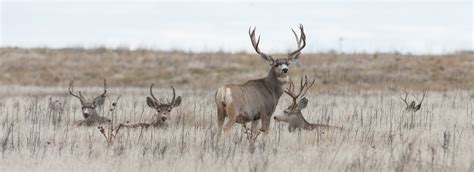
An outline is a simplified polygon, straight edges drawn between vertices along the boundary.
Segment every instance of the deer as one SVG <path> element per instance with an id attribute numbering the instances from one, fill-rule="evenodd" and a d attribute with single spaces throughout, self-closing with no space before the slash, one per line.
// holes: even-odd
<path id="1" fill-rule="evenodd" d="M 280 98 L 284 91 L 284 87 L 288 81 L 289 65 L 297 61 L 303 49 L 306 45 L 306 36 L 304 32 L 303 25 L 299 24 L 299 28 L 301 33 L 299 37 L 293 29 L 291 29 L 296 39 L 297 45 L 297 49 L 289 53 L 286 57 L 278 58 L 273 58 L 272 56 L 262 52 L 259 47 L 260 39 L 260 35 L 256 40 L 255 33 L 256 27 L 249 27 L 249 36 L 253 48 L 263 61 L 267 62 L 270 67 L 267 76 L 262 78 L 248 81 L 242 84 L 226 84 L 218 88 L 215 94 L 215 102 L 217 106 L 217 123 L 220 134 L 223 129 L 225 138 L 227 138 L 230 129 L 235 123 L 239 123 L 244 126 L 251 121 L 252 130 L 255 130 L 260 119 L 262 126 L 258 132 L 268 133 L 271 117 L 273 114 Z"/>
<path id="2" fill-rule="evenodd" d="M 74 80 L 71 80 L 69 86 L 68 90 L 70 95 L 79 99 L 81 104 L 82 114 L 84 118 L 84 120 L 79 122 L 78 125 L 89 126 L 91 126 L 95 124 L 100 124 L 107 123 L 111 122 L 111 120 L 105 117 L 100 116 L 96 110 L 96 108 L 103 105 L 105 100 L 107 91 L 106 86 L 106 82 L 105 78 L 103 84 L 104 88 L 104 92 L 100 95 L 91 100 L 89 100 L 83 97 L 82 93 L 80 90 L 77 95 L 74 92 Z"/>
<path id="3" fill-rule="evenodd" d="M 295 93 L 295 88 L 294 84 L 291 79 L 285 92 L 286 94 L 292 98 L 292 103 L 283 111 L 283 115 L 274 116 L 274 120 L 277 122 L 284 122 L 288 123 L 288 128 L 289 132 L 293 132 L 297 129 L 310 130 L 308 131 L 314 130 L 318 130 L 325 129 L 323 130 L 332 129 L 341 130 L 341 127 L 333 126 L 323 124 L 319 124 L 309 123 L 303 116 L 301 111 L 306 108 L 308 103 L 308 98 L 304 97 L 309 89 L 315 84 L 315 78 L 309 83 L 306 75 L 301 78 L 299 91 Z"/>
<path id="4" fill-rule="evenodd" d="M 174 108 L 178 107 L 181 103 L 181 96 L 176 97 L 176 94 L 175 89 L 172 84 L 170 87 L 172 88 L 173 96 L 171 100 L 167 102 L 163 102 L 159 100 L 154 96 L 153 92 L 153 88 L 154 84 L 151 84 L 150 89 L 150 96 L 147 96 L 146 101 L 147 105 L 151 108 L 155 109 L 157 112 L 156 116 L 156 120 L 151 123 L 144 123 L 136 124 L 133 126 L 138 127 L 145 127 L 152 126 L 156 127 L 162 125 L 160 124 L 165 124 L 165 123 L 169 117 L 172 110 Z"/>
<path id="5" fill-rule="evenodd" d="M 421 109 L 422 103 L 425 97 L 426 93 L 427 92 L 423 91 L 422 97 L 420 101 L 417 97 L 413 96 L 418 102 L 418 104 L 413 100 L 410 104 L 408 103 L 407 98 L 409 94 L 409 92 L 405 92 L 405 94 L 404 99 L 402 96 L 401 98 L 403 102 L 404 102 L 406 106 L 405 110 L 409 112 L 416 112 Z"/>

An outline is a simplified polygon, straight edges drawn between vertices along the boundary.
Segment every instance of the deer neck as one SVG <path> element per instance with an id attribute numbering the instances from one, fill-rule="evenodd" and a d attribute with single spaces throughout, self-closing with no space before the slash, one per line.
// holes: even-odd
<path id="1" fill-rule="evenodd" d="M 273 95 L 276 100 L 279 100 L 284 91 L 284 86 L 287 82 L 288 78 L 288 76 L 279 76 L 273 71 L 275 70 L 274 67 L 272 67 L 269 72 L 266 78 L 264 78 L 264 81 L 267 88 Z"/>
<path id="2" fill-rule="evenodd" d="M 301 112 L 298 113 L 298 119 L 299 117 L 301 122 L 302 121 L 303 128 L 308 129 L 312 128 L 312 127 L 314 124 L 309 123 L 303 116 Z"/>

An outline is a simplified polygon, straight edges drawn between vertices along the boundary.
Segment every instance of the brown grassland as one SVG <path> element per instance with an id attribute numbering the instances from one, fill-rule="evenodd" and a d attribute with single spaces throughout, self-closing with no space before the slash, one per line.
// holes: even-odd
<path id="1" fill-rule="evenodd" d="M 443 55 L 414 55 L 391 53 L 365 54 L 339 54 L 335 53 L 303 54 L 299 62 L 290 66 L 290 76 L 297 78 L 305 74 L 316 78 L 316 84 L 308 94 L 309 104 L 302 114 L 311 122 L 344 127 L 344 131 L 301 131 L 289 133 L 285 125 L 272 120 L 269 134 L 259 136 L 255 142 L 248 141 L 238 124 L 233 127 L 230 140 L 226 144 L 217 136 L 216 111 L 213 96 L 217 87 L 225 83 L 240 83 L 265 76 L 269 68 L 257 55 L 244 53 L 192 53 L 177 51 L 172 52 L 99 48 L 93 49 L 72 48 L 62 49 L 37 48 L 33 49 L 11 48 L 0 48 L 0 171 L 474 171 L 474 74 L 474 54 L 468 52 Z M 107 99 L 99 114 L 112 119 L 115 124 L 128 121 L 132 123 L 152 120 L 155 111 L 147 106 L 145 101 L 150 83 L 156 83 L 155 96 L 168 97 L 172 94 L 168 84 L 172 82 L 183 99 L 180 106 L 174 109 L 167 129 L 122 129 L 112 144 L 108 144 L 96 127 L 78 127 L 73 124 L 82 118 L 79 101 L 67 93 L 67 85 L 73 77 L 76 81 L 76 90 L 82 90 L 86 96 L 98 95 L 102 90 L 101 79 L 106 78 L 109 86 Z M 428 92 L 419 112 L 407 112 L 400 98 L 406 90 L 419 97 L 424 89 Z M 290 102 L 289 96 L 283 95 L 274 114 L 279 114 Z M 120 95 L 117 109 L 109 111 L 111 104 Z"/>

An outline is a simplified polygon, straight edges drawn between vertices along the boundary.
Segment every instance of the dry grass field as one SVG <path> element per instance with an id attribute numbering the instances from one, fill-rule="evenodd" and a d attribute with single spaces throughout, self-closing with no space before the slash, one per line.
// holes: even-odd
<path id="1" fill-rule="evenodd" d="M 303 54 L 300 63 L 290 66 L 290 76 L 297 77 L 306 74 L 317 78 L 316 85 L 308 94 L 309 104 L 302 114 L 311 122 L 344 127 L 344 131 L 302 131 L 289 133 L 286 125 L 272 121 L 269 134 L 259 136 L 255 143 L 248 141 L 238 124 L 233 127 L 231 137 L 227 143 L 217 136 L 216 111 L 213 96 L 217 87 L 225 83 L 239 83 L 264 76 L 269 68 L 254 54 L 164 52 L 144 50 L 133 51 L 117 49 L 33 49 L 1 48 L 0 56 L 0 171 L 474 171 L 474 54 L 467 53 L 433 56 L 423 56 L 392 54 Z M 67 84 L 74 76 L 78 90 L 82 90 L 86 97 L 99 95 L 102 90 L 100 78 L 106 78 L 109 84 L 108 97 L 100 114 L 113 119 L 114 123 L 150 121 L 156 111 L 145 104 L 149 84 L 156 83 L 155 95 L 168 97 L 172 94 L 168 84 L 172 82 L 183 99 L 181 105 L 172 111 L 168 129 L 121 129 L 113 144 L 108 144 L 96 127 L 79 127 L 74 124 L 82 118 L 79 100 L 67 94 Z M 407 112 L 400 98 L 406 90 L 419 96 L 423 90 L 428 90 L 420 112 Z M 274 115 L 280 114 L 290 101 L 289 96 L 283 95 Z M 111 104 L 118 96 L 122 96 L 115 111 L 109 111 Z M 61 104 L 60 109 L 49 105 L 54 102 Z"/>

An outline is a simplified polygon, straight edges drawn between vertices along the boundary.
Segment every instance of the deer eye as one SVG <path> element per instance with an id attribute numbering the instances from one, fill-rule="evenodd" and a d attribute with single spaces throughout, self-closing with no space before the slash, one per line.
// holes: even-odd
<path id="1" fill-rule="evenodd" d="M 161 112 L 161 110 L 156 110 L 159 112 Z"/>
<path id="2" fill-rule="evenodd" d="M 171 112 L 171 109 L 168 109 L 168 112 Z"/>

